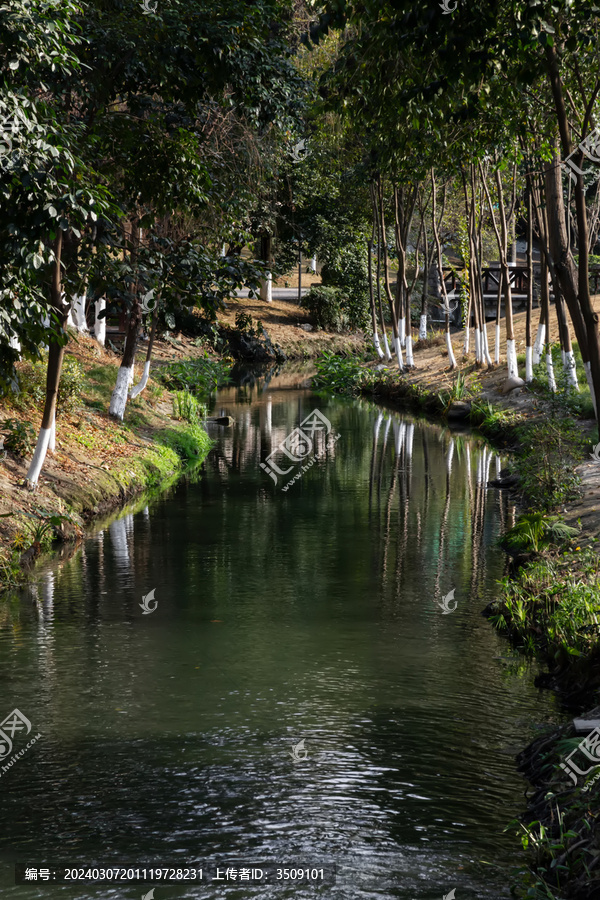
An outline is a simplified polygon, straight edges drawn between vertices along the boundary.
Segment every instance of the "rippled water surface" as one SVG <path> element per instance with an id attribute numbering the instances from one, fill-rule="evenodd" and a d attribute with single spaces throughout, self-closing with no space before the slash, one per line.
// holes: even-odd
<path id="1" fill-rule="evenodd" d="M 23 595 L 0 601 L 0 719 L 17 707 L 42 737 L 0 777 L 0 888 L 9 898 L 139 898 L 150 886 L 14 885 L 13 862 L 200 866 L 203 860 L 337 866 L 336 887 L 250 886 L 238 882 L 156 886 L 155 898 L 392 898 L 434 900 L 456 889 L 455 898 L 509 898 L 510 868 L 519 862 L 515 840 L 502 829 L 522 809 L 524 785 L 513 759 L 539 724 L 555 716 L 550 697 L 533 689 L 532 673 L 510 666 L 508 648 L 481 615 L 505 569 L 495 538 L 515 515 L 506 497 L 485 486 L 501 462 L 481 441 L 363 403 L 317 398 L 286 374 L 222 391 L 215 407 L 236 417 L 235 427 L 213 432 L 217 443 L 201 472 L 89 537 L 71 560 L 52 564 Z M 280 490 L 300 469 L 276 447 L 317 407 L 331 424 L 331 435 L 313 433 L 315 461 L 287 491 Z M 260 465 L 272 453 L 279 470 L 293 469 L 276 484 Z M 157 610 L 144 616 L 140 603 L 153 589 Z M 454 589 L 455 612 L 445 614 L 439 604 Z M 14 753 L 26 746 L 27 737 L 15 734 Z M 308 449 L 291 442 L 297 456 Z"/>

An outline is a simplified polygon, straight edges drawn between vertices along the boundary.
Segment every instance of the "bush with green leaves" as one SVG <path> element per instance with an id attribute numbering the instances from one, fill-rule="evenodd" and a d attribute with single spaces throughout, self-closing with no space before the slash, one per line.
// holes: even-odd
<path id="1" fill-rule="evenodd" d="M 323 287 L 336 287 L 341 289 L 343 300 L 342 307 L 348 326 L 353 329 L 364 329 L 368 326 L 370 313 L 369 298 L 368 259 L 366 243 L 355 240 L 340 246 L 335 244 L 330 245 L 325 252 L 321 275 Z"/>
<path id="2" fill-rule="evenodd" d="M 35 445 L 36 435 L 33 425 L 28 421 L 22 421 L 10 418 L 3 421 L 2 426 L 3 431 L 7 432 L 3 443 L 4 449 L 9 450 L 19 457 L 24 457 L 31 454 Z"/>
<path id="3" fill-rule="evenodd" d="M 309 312 L 315 324 L 320 328 L 327 331 L 341 331 L 348 327 L 349 321 L 347 313 L 348 299 L 346 294 L 341 288 L 320 286 L 315 285 L 302 299 L 302 304 Z"/>
<path id="4" fill-rule="evenodd" d="M 366 367 L 359 361 L 353 358 L 345 358 L 332 353 L 324 352 L 316 363 L 317 375 L 313 377 L 313 386 L 317 389 L 323 389 L 337 393 L 355 395 L 359 393 L 363 387 L 372 382 L 374 376 L 372 370 Z"/>
<path id="5" fill-rule="evenodd" d="M 221 360 L 212 358 L 208 356 L 186 360 L 169 365 L 162 373 L 162 380 L 167 388 L 186 391 L 205 402 L 217 388 L 229 382 L 229 375 L 230 365 Z"/>
<path id="6" fill-rule="evenodd" d="M 515 526 L 508 531 L 502 538 L 501 543 L 510 550 L 526 552 L 532 551 L 536 553 L 553 545 L 560 544 L 579 534 L 578 529 L 568 525 L 558 516 L 549 516 L 539 511 L 524 514 L 520 517 Z"/>
<path id="7" fill-rule="evenodd" d="M 39 361 L 25 363 L 19 372 L 19 392 L 13 401 L 16 407 L 24 407 L 32 403 L 39 407 L 44 404 L 46 391 L 47 351 L 43 351 Z M 73 355 L 65 354 L 62 367 L 60 383 L 57 399 L 57 414 L 74 411 L 79 405 L 84 377 L 84 371 L 79 361 Z"/>

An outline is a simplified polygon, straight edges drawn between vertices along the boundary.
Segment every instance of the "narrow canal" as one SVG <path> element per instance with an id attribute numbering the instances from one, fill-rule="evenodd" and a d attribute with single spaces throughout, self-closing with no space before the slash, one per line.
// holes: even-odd
<path id="1" fill-rule="evenodd" d="M 515 769 L 514 757 L 541 724 L 558 717 L 552 698 L 533 688 L 533 672 L 508 660 L 510 650 L 480 613 L 495 595 L 505 564 L 495 540 L 515 515 L 508 497 L 485 486 L 502 462 L 482 441 L 358 401 L 316 398 L 293 372 L 221 390 L 214 407 L 235 417 L 235 427 L 213 431 L 217 444 L 202 469 L 166 493 L 91 535 L 72 559 L 53 563 L 28 590 L 0 602 L 0 719 L 18 708 L 40 739 L 0 777 L 0 890 L 6 898 L 138 898 L 148 895 L 151 884 L 103 885 L 33 881 L 15 887 L 14 860 L 34 866 L 64 865 L 205 868 L 203 881 L 155 886 L 154 898 L 309 898 L 430 900 L 510 897 L 511 869 L 519 862 L 514 839 L 502 830 L 522 808 L 525 784 Z M 275 871 L 302 864 L 315 869 L 337 867 L 336 886 L 282 884 Z M 240 880 L 239 867 L 260 867 L 270 874 L 255 884 Z M 212 882 L 216 867 L 238 869 L 238 877 Z M 16 731 L 13 752 L 23 749 L 30 738 Z"/>

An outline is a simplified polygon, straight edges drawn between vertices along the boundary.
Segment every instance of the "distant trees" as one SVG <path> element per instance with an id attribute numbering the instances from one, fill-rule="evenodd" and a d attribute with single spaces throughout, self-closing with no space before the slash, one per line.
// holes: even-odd
<path id="1" fill-rule="evenodd" d="M 0 391 L 16 387 L 15 364 L 20 355 L 37 357 L 41 346 L 49 345 L 47 394 L 40 435 L 27 479 L 35 486 L 53 436 L 55 407 L 70 311 L 75 301 L 98 300 L 94 316 L 101 329 L 106 312 L 125 309 L 128 323 L 124 354 L 110 411 L 119 419 L 123 416 L 142 317 L 142 300 L 152 292 L 164 309 L 199 305 L 212 316 L 226 294 L 248 280 L 254 285 L 260 270 L 219 255 L 224 238 L 248 234 L 262 147 L 268 148 L 295 124 L 304 82 L 290 61 L 297 31 L 291 2 L 260 0 L 250 6 L 226 0 L 192 0 L 184 5 L 157 6 L 155 14 L 145 16 L 134 0 L 113 8 L 97 0 L 80 5 L 67 0 L 58 7 L 47 0 L 17 0 L 0 12 L 0 40 L 5 51 L 0 76 L 2 190 L 0 194 L 0 285 Z"/>

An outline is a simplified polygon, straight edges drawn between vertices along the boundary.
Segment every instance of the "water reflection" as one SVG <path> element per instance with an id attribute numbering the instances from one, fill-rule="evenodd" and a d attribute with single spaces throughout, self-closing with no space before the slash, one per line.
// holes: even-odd
<path id="1" fill-rule="evenodd" d="M 21 596 L 0 605 L 0 694 L 8 710 L 19 707 L 44 737 L 0 783 L 0 882 L 4 897 L 96 897 L 96 888 L 14 887 L 9 866 L 17 851 L 34 859 L 170 863 L 201 858 L 285 862 L 299 857 L 340 866 L 339 881 L 326 895 L 346 900 L 369 897 L 429 900 L 457 888 L 457 898 L 507 898 L 514 843 L 502 830 L 521 807 L 523 786 L 512 757 L 525 741 L 531 724 L 553 715 L 552 699 L 535 693 L 531 677 L 510 678 L 495 658 L 507 652 L 481 614 L 505 568 L 495 539 L 515 513 L 509 498 L 486 484 L 504 463 L 483 441 L 359 401 L 317 398 L 286 371 L 221 391 L 215 408 L 235 417 L 233 428 L 213 430 L 217 444 L 202 471 L 148 505 L 143 502 L 89 537 L 75 557 L 52 566 Z M 259 464 L 317 407 L 342 437 L 286 492 L 275 486 Z M 167 889 L 181 897 L 298 897 L 300 890 L 210 885 Z M 139 898 L 142 888 L 105 887 L 102 897 Z M 445 616 L 437 604 L 454 587 L 457 609 Z M 157 611 L 144 617 L 138 603 L 154 589 Z M 295 764 L 290 751 L 304 739 L 307 758 Z"/>

